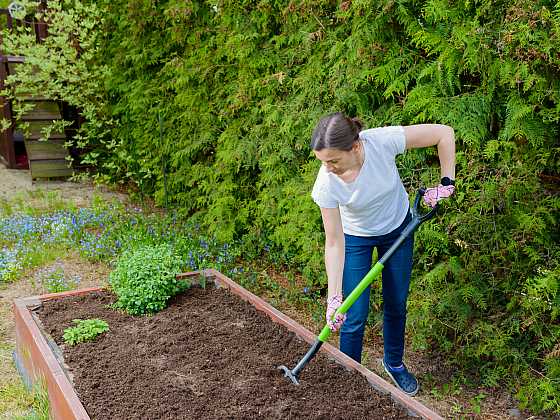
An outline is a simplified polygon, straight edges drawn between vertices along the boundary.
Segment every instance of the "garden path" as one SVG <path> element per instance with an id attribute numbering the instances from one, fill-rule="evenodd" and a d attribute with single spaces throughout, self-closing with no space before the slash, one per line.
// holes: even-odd
<path id="1" fill-rule="evenodd" d="M 121 193 L 110 191 L 107 188 L 94 186 L 90 183 L 83 183 L 71 182 L 63 180 L 41 180 L 32 182 L 29 170 L 21 170 L 7 169 L 5 165 L 0 162 L 0 200 L 9 200 L 16 199 L 30 195 L 32 200 L 34 193 L 39 196 L 47 192 L 54 192 L 63 199 L 73 201 L 76 206 L 80 207 L 88 205 L 91 201 L 94 195 L 100 195 L 126 201 L 127 196 Z"/>

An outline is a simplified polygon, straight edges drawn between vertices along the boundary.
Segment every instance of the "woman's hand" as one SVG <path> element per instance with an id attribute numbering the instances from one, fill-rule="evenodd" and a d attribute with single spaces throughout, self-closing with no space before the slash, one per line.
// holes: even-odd
<path id="1" fill-rule="evenodd" d="M 346 319 L 346 314 L 338 314 L 333 320 L 333 317 L 336 311 L 341 305 L 343 301 L 342 295 L 338 294 L 327 299 L 327 303 L 326 320 L 328 327 L 334 332 L 338 330 L 342 325 Z"/>
<path id="2" fill-rule="evenodd" d="M 440 162 L 442 181 L 437 187 L 429 188 L 424 195 L 424 200 L 428 206 L 434 207 L 440 199 L 446 198 L 452 195 L 454 191 L 452 180 L 455 180 L 455 137 L 453 128 L 449 126 L 438 124 L 418 124 L 404 127 L 407 149 L 427 147 L 437 145 L 439 158 Z M 445 182 L 446 179 L 452 182 Z"/>
<path id="3" fill-rule="evenodd" d="M 429 188 L 426 191 L 423 197 L 425 203 L 429 206 L 433 208 L 441 199 L 447 198 L 452 195 L 455 189 L 453 185 L 444 186 L 440 184 L 437 187 Z"/>

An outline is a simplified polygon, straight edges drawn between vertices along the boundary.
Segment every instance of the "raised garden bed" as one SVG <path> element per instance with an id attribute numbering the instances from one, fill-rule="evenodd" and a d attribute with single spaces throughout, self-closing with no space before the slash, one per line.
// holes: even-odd
<path id="1" fill-rule="evenodd" d="M 44 377 L 48 388 L 54 418 L 107 419 L 143 418 L 150 419 L 189 418 L 370 418 L 402 419 L 412 415 L 427 418 L 441 418 L 435 413 L 341 353 L 334 346 L 326 345 L 302 374 L 300 386 L 293 385 L 275 368 L 281 364 L 294 365 L 307 350 L 315 335 L 215 270 L 206 270 L 206 287 L 194 287 L 173 299 L 167 309 L 151 317 L 132 317 L 107 308 L 115 297 L 101 288 L 15 300 L 17 344 L 16 361 L 23 375 L 31 382 Z M 62 332 L 77 318 L 101 318 L 109 323 L 110 331 L 93 342 L 71 347 L 63 345 Z M 181 276 L 196 280 L 200 273 L 189 273 Z"/>

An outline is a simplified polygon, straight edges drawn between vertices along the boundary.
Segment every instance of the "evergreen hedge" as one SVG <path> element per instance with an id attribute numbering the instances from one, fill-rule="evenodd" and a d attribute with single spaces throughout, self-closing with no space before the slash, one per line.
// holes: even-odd
<path id="1" fill-rule="evenodd" d="M 437 221 L 422 226 L 417 235 L 415 270 L 409 307 L 409 332 L 415 346 L 445 352 L 463 371 L 478 370 L 485 385 L 505 385 L 515 390 L 522 404 L 535 410 L 560 412 L 559 179 L 558 123 L 560 116 L 560 2 L 538 0 L 381 0 L 377 1 L 251 0 L 102 0 L 95 3 L 105 11 L 98 57 L 100 68 L 108 69 L 104 79 L 107 101 L 106 118 L 116 122 L 110 138 L 90 137 L 100 177 L 110 181 L 136 183 L 143 193 L 153 195 L 161 205 L 168 200 L 226 242 L 241 239 L 249 252 L 270 246 L 317 288 L 325 285 L 322 257 L 323 237 L 319 211 L 309 196 L 318 167 L 307 144 L 312 130 L 321 115 L 340 110 L 360 118 L 369 126 L 435 122 L 453 126 L 457 137 L 457 192 Z M 440 179 L 435 150 L 414 150 L 397 160 L 404 181 L 411 194 L 420 185 L 432 185 Z"/>
<path id="2" fill-rule="evenodd" d="M 102 53 L 113 74 L 107 81 L 112 116 L 121 123 L 113 134 L 118 140 L 118 153 L 108 155 L 103 162 L 111 179 L 129 179 L 163 204 L 165 191 L 174 204 L 226 241 L 242 237 L 258 250 L 270 243 L 314 285 L 324 286 L 320 214 L 309 195 L 320 162 L 314 160 L 308 145 L 312 128 L 323 114 L 338 110 L 361 118 L 369 126 L 434 122 L 454 126 L 458 142 L 457 194 L 437 222 L 424 226 L 418 234 L 415 273 L 410 302 L 410 334 L 416 346 L 443 349 L 458 366 L 479 369 L 485 384 L 515 386 L 521 402 L 534 409 L 560 411 L 560 316 L 558 220 L 559 198 L 559 150 L 558 146 L 560 43 L 560 4 L 554 1 L 384 0 L 376 1 L 264 0 L 260 1 L 108 0 Z M 397 161 L 403 178 L 411 194 L 417 186 L 435 184 L 439 177 L 435 149 L 409 152 Z M 162 143 L 159 136 L 159 114 L 164 122 Z"/>

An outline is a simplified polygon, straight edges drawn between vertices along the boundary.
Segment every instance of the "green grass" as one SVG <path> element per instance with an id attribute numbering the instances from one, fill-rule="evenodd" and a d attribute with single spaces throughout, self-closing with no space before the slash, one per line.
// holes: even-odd
<path id="1" fill-rule="evenodd" d="M 34 398 L 32 394 L 28 392 L 24 384 L 19 378 L 15 378 L 1 385 L 0 386 L 0 419 L 5 419 L 26 418 L 34 404 Z M 4 353 L 2 350 L 2 356 Z"/>
<path id="2" fill-rule="evenodd" d="M 42 383 L 35 387 L 32 397 L 33 397 L 33 400 L 31 409 L 30 413 L 17 418 L 14 420 L 51 420 L 52 418 L 50 414 L 50 404 L 47 390 L 45 385 Z"/>
<path id="3" fill-rule="evenodd" d="M 0 199 L 0 217 L 7 217 L 17 213 L 21 213 L 33 216 L 37 216 L 49 212 L 60 210 L 72 210 L 76 208 L 75 204 L 71 201 L 63 198 L 59 192 L 51 190 L 38 189 L 33 191 L 19 192 L 14 195 L 8 200 L 4 199 Z"/>
<path id="4" fill-rule="evenodd" d="M 68 255 L 68 251 L 67 248 L 60 246 L 43 246 L 39 243 L 36 243 L 26 255 L 24 262 L 24 267 L 27 268 L 39 267 L 53 262 L 58 259 Z"/>
<path id="5" fill-rule="evenodd" d="M 68 248 L 61 246 L 44 246 L 38 242 L 36 243 L 32 243 L 28 248 L 22 263 L 22 268 L 23 270 L 36 268 L 45 266 L 55 261 L 68 255 Z M 0 280 L 0 285 L 3 285 L 15 282 L 21 273 L 20 269 L 14 274 L 15 278 L 11 276 Z M 0 247 L 4 244 L 0 243 Z"/>
<path id="6" fill-rule="evenodd" d="M 30 406 L 25 413 L 15 415 L 13 420 L 50 420 L 53 418 L 50 414 L 50 405 L 47 388 L 44 382 L 40 382 L 35 385 L 33 392 L 30 394 L 24 386 L 24 391 L 31 400 Z"/>
<path id="7" fill-rule="evenodd" d="M 12 357 L 13 347 L 13 343 L 6 341 L 7 332 L 4 323 L 0 323 L 0 420 L 50 420 L 49 412 L 50 408 L 47 391 L 43 383 L 39 382 L 31 392 L 26 387 L 17 372 Z M 0 316 L 4 316 L 5 305 L 3 305 L 0 312 Z"/>

